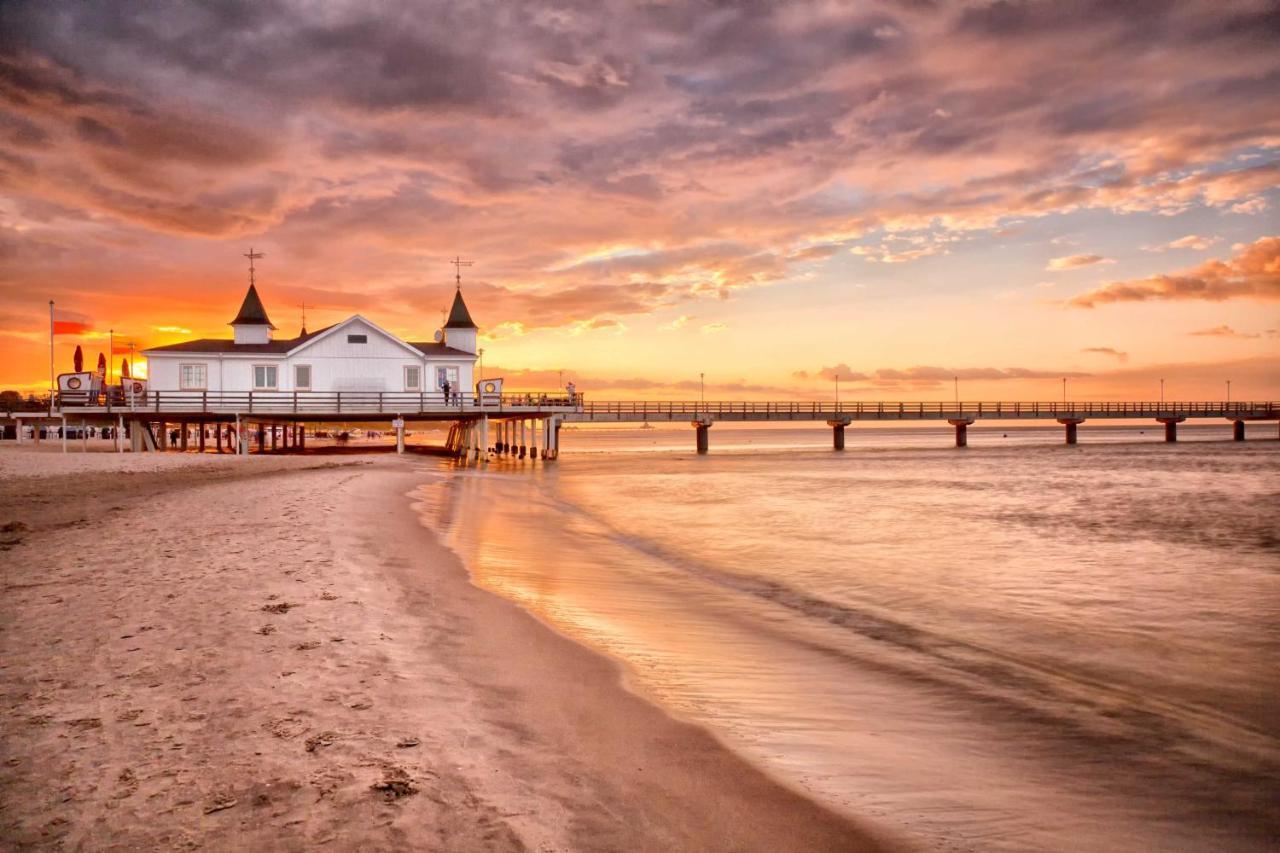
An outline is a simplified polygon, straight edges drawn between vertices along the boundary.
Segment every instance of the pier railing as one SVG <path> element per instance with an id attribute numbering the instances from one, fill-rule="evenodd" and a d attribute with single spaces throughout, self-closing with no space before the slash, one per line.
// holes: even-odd
<path id="1" fill-rule="evenodd" d="M 1145 401 L 1137 402 L 1049 401 L 946 401 L 942 402 L 782 401 L 585 401 L 583 394 L 568 395 L 563 392 L 473 393 L 358 391 L 325 392 L 293 391 L 214 392 L 210 391 L 148 391 L 128 394 L 116 386 L 104 392 L 60 392 L 55 401 L 58 412 L 279 415 L 308 416 L 427 414 L 439 416 L 542 412 L 560 415 L 571 421 L 718 420 L 920 420 L 1190 418 L 1280 419 L 1280 401 Z"/>
<path id="2" fill-rule="evenodd" d="M 581 394 L 571 396 L 562 392 L 496 393 L 391 392 L 379 391 L 343 391 L 333 392 L 289 391 L 216 392 L 206 391 L 149 391 L 130 393 L 114 386 L 104 392 L 59 392 L 56 401 L 59 409 L 65 411 L 99 410 L 114 413 L 218 413 L 296 415 L 385 414 L 391 417 L 397 414 L 502 412 L 508 410 L 565 410 L 580 408 Z"/>
<path id="3" fill-rule="evenodd" d="M 1089 402 L 1085 401 L 1021 402 L 997 401 L 904 402 L 764 401 L 593 401 L 582 404 L 580 414 L 584 420 L 635 419 L 645 418 L 662 419 L 707 417 L 726 420 L 817 419 L 828 417 L 857 419 L 930 420 L 1008 418 L 1082 418 L 1236 417 L 1254 419 L 1280 418 L 1280 402 L 1220 401 Z"/>

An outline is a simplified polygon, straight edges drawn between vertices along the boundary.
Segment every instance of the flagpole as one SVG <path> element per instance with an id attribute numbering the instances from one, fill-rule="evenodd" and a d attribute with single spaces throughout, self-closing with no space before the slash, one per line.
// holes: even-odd
<path id="1" fill-rule="evenodd" d="M 55 369 L 54 367 L 54 300 L 49 300 L 50 322 L 50 417 L 54 414 Z"/>
<path id="2" fill-rule="evenodd" d="M 108 373 L 106 383 L 107 387 L 111 384 L 112 370 L 112 362 L 114 358 L 114 347 L 113 328 L 109 332 L 109 344 L 108 369 Z"/>

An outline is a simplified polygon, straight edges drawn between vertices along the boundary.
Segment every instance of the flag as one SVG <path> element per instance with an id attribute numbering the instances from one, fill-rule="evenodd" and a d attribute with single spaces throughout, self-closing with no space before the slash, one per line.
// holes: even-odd
<path id="1" fill-rule="evenodd" d="M 92 330 L 92 320 L 85 315 L 54 308 L 52 312 L 52 329 L 54 334 L 79 334 Z"/>

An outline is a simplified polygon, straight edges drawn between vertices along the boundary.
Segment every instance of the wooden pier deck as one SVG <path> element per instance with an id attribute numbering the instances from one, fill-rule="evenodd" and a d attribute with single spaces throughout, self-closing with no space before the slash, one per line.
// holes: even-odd
<path id="1" fill-rule="evenodd" d="M 527 448 L 553 459 L 558 455 L 558 430 L 563 423 L 687 422 L 694 428 L 698 453 L 709 451 L 709 429 L 718 422 L 822 422 L 832 429 L 834 450 L 844 450 L 844 429 L 857 422 L 944 422 L 954 427 L 956 447 L 967 446 L 967 427 L 983 421 L 1055 422 L 1063 426 L 1067 444 L 1077 443 L 1078 427 L 1087 421 L 1152 420 L 1163 424 L 1166 441 L 1177 441 L 1177 424 L 1189 421 L 1228 421 L 1235 440 L 1244 440 L 1246 422 L 1280 421 L 1280 401 L 952 401 L 948 402 L 718 401 L 588 401 L 580 394 L 571 397 L 563 392 L 456 394 L 399 392 L 254 392 L 150 391 L 126 398 L 114 388 L 110 395 L 60 395 L 49 410 L 33 412 L 0 412 L 0 423 L 18 423 L 55 420 L 64 424 L 139 425 L 147 435 L 159 435 L 159 441 L 133 445 L 139 450 L 152 444 L 164 449 L 164 425 L 233 425 L 237 435 L 256 431 L 260 450 L 264 447 L 264 428 L 291 430 L 294 446 L 306 446 L 299 424 L 330 422 L 441 421 L 453 423 L 449 446 L 478 458 L 490 450 L 501 453 Z M 496 442 L 488 441 L 491 421 L 497 430 Z"/>

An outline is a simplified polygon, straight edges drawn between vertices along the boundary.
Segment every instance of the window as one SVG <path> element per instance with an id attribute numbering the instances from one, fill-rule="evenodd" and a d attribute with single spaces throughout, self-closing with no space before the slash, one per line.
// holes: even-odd
<path id="1" fill-rule="evenodd" d="M 404 366 L 404 383 L 406 391 L 421 391 L 421 370 L 420 366 Z"/>
<path id="2" fill-rule="evenodd" d="M 347 334 L 347 342 L 350 344 L 367 344 L 367 335 L 363 334 Z"/>
<path id="3" fill-rule="evenodd" d="M 207 390 L 207 367 L 202 363 L 180 364 L 180 390 Z"/>
<path id="4" fill-rule="evenodd" d="M 253 384 L 254 390 L 276 390 L 278 386 L 277 378 L 278 376 L 278 367 L 275 365 L 254 365 L 253 370 L 254 380 Z"/>
<path id="5" fill-rule="evenodd" d="M 311 390 L 311 365 L 295 365 L 294 370 L 294 386 L 295 390 Z"/>
<path id="6" fill-rule="evenodd" d="M 437 380 L 436 384 L 438 388 L 443 388 L 446 381 L 454 391 L 458 391 L 459 375 L 458 367 L 437 367 L 436 372 Z"/>

